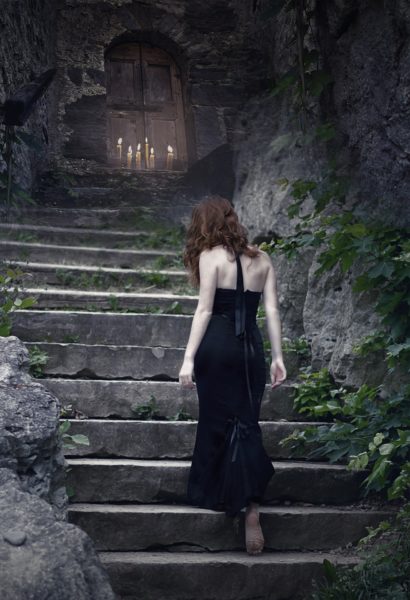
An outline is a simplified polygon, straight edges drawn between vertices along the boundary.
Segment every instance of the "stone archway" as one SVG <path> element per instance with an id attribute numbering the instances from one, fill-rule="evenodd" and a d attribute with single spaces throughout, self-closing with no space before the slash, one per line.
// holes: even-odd
<path id="1" fill-rule="evenodd" d="M 187 149 L 184 112 L 180 72 L 174 60 L 166 51 L 144 43 L 128 42 L 116 45 L 106 54 L 105 63 L 107 85 L 108 153 L 110 163 L 125 166 L 134 169 L 163 170 L 185 170 L 187 165 Z M 154 159 L 147 158 L 146 151 L 151 154 L 153 148 Z M 138 144 L 141 153 L 138 157 Z M 131 157 L 128 151 L 131 146 Z"/>

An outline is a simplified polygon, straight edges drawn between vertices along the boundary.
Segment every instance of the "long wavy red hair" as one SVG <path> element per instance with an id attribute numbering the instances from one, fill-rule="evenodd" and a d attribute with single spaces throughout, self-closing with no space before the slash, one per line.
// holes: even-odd
<path id="1" fill-rule="evenodd" d="M 238 217 L 229 200 L 218 195 L 209 195 L 193 208 L 190 224 L 188 228 L 185 248 L 183 254 L 183 262 L 188 270 L 190 282 L 197 288 L 200 280 L 199 271 L 199 256 L 202 251 L 221 244 L 235 256 L 236 253 L 243 253 L 251 257 L 259 256 L 260 252 L 257 246 L 249 247 L 247 232 L 245 228 L 239 221 Z"/>

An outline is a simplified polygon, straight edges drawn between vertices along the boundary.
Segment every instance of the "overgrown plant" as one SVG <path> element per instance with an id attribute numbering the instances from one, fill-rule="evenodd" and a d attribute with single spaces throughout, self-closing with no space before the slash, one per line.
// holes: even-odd
<path id="1" fill-rule="evenodd" d="M 294 59 L 293 63 L 288 70 L 276 81 L 272 91 L 273 96 L 288 92 L 288 101 L 290 98 L 290 106 L 297 117 L 301 131 L 306 134 L 309 118 L 317 113 L 317 99 L 331 82 L 332 78 L 326 70 L 322 68 L 320 56 L 314 30 L 315 3 L 310 0 L 270 0 L 261 14 L 262 19 L 267 23 L 281 12 L 286 13 L 290 22 L 289 36 L 285 43 L 286 47 L 294 49 L 293 55 Z"/>
<path id="2" fill-rule="evenodd" d="M 336 566 L 326 559 L 324 561 L 324 581 L 314 581 L 313 592 L 309 597 L 310 600 L 407 600 L 410 596 L 410 505 L 406 504 L 397 515 L 393 524 L 383 521 L 376 530 L 372 531 L 359 546 L 358 554 L 361 560 L 358 564 L 352 567 L 346 566 Z M 370 544 L 374 539 L 378 535 L 377 544 Z"/>
<path id="3" fill-rule="evenodd" d="M 67 433 L 71 426 L 71 422 L 66 419 L 60 422 L 59 428 L 59 432 L 61 436 L 63 442 L 63 446 L 64 450 L 71 450 L 76 448 L 76 445 L 90 445 L 90 442 L 88 436 L 81 434 L 71 434 Z"/>
<path id="4" fill-rule="evenodd" d="M 19 309 L 26 309 L 31 307 L 37 302 L 36 298 L 30 296 L 22 297 L 23 293 L 20 286 L 21 282 L 27 274 L 20 269 L 4 266 L 0 272 L 0 337 L 6 337 L 11 334 L 13 318 L 13 313 Z"/>
<path id="5" fill-rule="evenodd" d="M 34 377 L 39 378 L 43 377 L 44 373 L 44 367 L 47 363 L 49 358 L 48 353 L 40 349 L 37 345 L 29 346 L 29 364 L 30 362 L 29 370 L 30 374 Z"/>
<path id="6" fill-rule="evenodd" d="M 157 404 L 155 396 L 151 394 L 150 399 L 147 403 L 132 406 L 131 409 L 136 419 L 141 420 L 161 420 L 162 418 L 157 407 Z"/>

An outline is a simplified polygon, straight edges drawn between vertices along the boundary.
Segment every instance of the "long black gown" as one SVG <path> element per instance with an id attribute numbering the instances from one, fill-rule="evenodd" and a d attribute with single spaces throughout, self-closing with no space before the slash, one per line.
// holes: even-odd
<path id="1" fill-rule="evenodd" d="M 241 262 L 237 254 L 237 289 L 216 288 L 212 314 L 206 331 L 197 350 L 194 361 L 194 373 L 199 403 L 199 415 L 194 448 L 187 489 L 187 500 L 191 505 L 225 512 L 229 516 L 234 517 L 251 501 L 260 502 L 270 479 L 275 471 L 270 459 L 264 448 L 260 426 L 258 422 L 261 402 L 266 382 L 266 369 L 262 337 L 256 322 L 256 315 L 261 293 L 244 289 Z"/>

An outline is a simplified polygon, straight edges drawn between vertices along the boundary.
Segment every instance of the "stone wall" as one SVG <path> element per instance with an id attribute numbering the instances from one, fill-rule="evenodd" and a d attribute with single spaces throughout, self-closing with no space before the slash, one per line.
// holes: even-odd
<path id="1" fill-rule="evenodd" d="M 54 0 L 10 0 L 1 3 L 0 18 L 0 29 L 3 33 L 0 37 L 0 103 L 4 102 L 5 98 L 21 86 L 46 70 L 54 67 L 54 42 L 55 4 Z M 52 136 L 52 126 L 55 88 L 53 83 L 45 96 L 38 102 L 37 106 L 24 127 L 25 130 L 35 135 L 39 140 L 42 147 L 41 151 L 21 146 L 16 147 L 16 159 L 19 167 L 15 171 L 21 184 L 26 188 L 30 188 L 36 176 L 47 164 L 49 157 L 49 147 L 46 140 Z"/>
<path id="2" fill-rule="evenodd" d="M 336 126 L 339 157 L 343 158 L 351 181 L 349 199 L 359 199 L 363 214 L 377 215 L 384 221 L 410 225 L 408 194 L 410 182 L 410 7 L 405 0 L 386 2 L 338 0 L 317 2 L 317 35 L 325 62 L 324 66 L 330 73 L 334 81 L 321 104 L 318 122 L 332 121 Z M 365 364 L 352 354 L 352 347 L 362 336 L 373 331 L 377 326 L 370 299 L 363 295 L 352 294 L 349 277 L 344 277 L 337 271 L 319 279 L 314 274 L 317 265 L 312 251 L 293 261 L 277 258 L 273 259 L 277 269 L 284 333 L 290 337 L 306 334 L 312 343 L 314 366 L 327 364 L 338 381 L 356 386 L 366 380 L 376 384 L 384 379 L 385 371 L 380 363 L 365 369 Z M 247 133 L 236 143 L 236 188 L 234 200 L 235 207 L 253 239 L 270 239 L 272 234 L 287 235 L 293 230 L 294 222 L 289 221 L 286 210 L 292 200 L 288 188 L 284 189 L 276 180 L 285 177 L 289 179 L 319 179 L 327 163 L 329 147 L 317 144 L 280 150 L 274 140 L 291 130 L 288 99 L 264 94 L 254 98 L 247 104 L 242 122 L 246 122 Z M 260 36 L 261 43 L 270 46 L 275 77 L 280 77 L 290 66 L 290 52 L 284 43 L 289 33 L 289 15 L 280 14 Z"/>
<path id="3" fill-rule="evenodd" d="M 243 0 L 213 0 L 206 2 L 199 0 L 157 0 L 149 3 L 137 0 L 66 0 L 58 15 L 57 50 L 59 71 L 58 140 L 58 152 L 64 156 L 105 161 L 107 140 L 106 124 L 104 55 L 111 44 L 121 41 L 138 41 L 150 43 L 170 52 L 181 70 L 190 163 L 202 158 L 221 145 L 232 140 L 233 128 L 244 99 L 253 91 L 259 76 L 258 69 L 263 60 L 254 40 L 248 34 L 250 3 Z"/>

